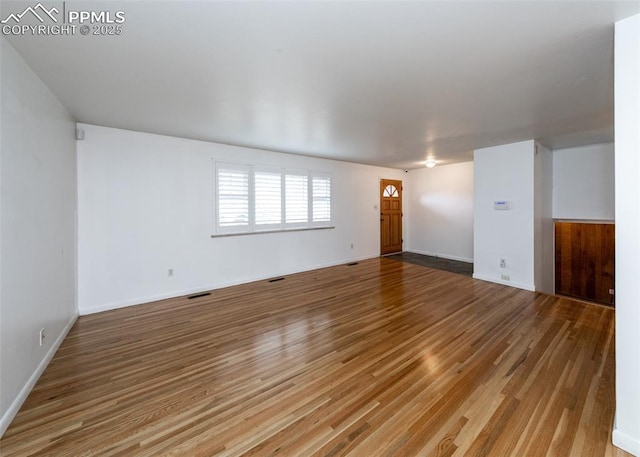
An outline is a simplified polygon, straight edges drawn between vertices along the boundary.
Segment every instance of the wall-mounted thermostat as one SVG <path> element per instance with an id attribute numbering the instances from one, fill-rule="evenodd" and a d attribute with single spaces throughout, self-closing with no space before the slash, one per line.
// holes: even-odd
<path id="1" fill-rule="evenodd" d="M 495 211 L 496 210 L 510 210 L 511 208 L 511 202 L 507 201 L 494 201 L 493 206 Z"/>

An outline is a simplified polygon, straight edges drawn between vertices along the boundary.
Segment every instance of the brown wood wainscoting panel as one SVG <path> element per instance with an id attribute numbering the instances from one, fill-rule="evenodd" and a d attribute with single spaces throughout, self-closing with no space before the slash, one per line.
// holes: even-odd
<path id="1" fill-rule="evenodd" d="M 609 305 L 614 305 L 614 295 L 610 293 L 614 288 L 615 225 L 598 223 L 562 222 L 555 222 L 555 267 L 556 293 Z"/>

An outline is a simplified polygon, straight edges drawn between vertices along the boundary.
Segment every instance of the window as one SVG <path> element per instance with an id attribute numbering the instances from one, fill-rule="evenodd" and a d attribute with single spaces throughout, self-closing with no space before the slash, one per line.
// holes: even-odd
<path id="1" fill-rule="evenodd" d="M 249 179 L 250 171 L 249 167 L 244 167 L 236 165 L 225 165 L 219 167 L 217 171 L 217 192 L 218 200 L 217 225 L 220 231 L 225 232 L 246 230 L 249 226 Z"/>
<path id="2" fill-rule="evenodd" d="M 313 197 L 312 202 L 313 205 L 312 210 L 312 219 L 313 223 L 329 222 L 331 219 L 331 180 L 329 176 L 312 176 L 312 193 Z"/>
<path id="3" fill-rule="evenodd" d="M 397 188 L 393 185 L 387 185 L 384 190 L 383 193 L 383 197 L 391 197 L 398 198 L 399 194 Z"/>
<path id="4" fill-rule="evenodd" d="M 286 223 L 298 225 L 307 223 L 309 219 L 308 216 L 308 175 L 285 174 L 285 191 Z"/>
<path id="5" fill-rule="evenodd" d="M 272 169 L 237 164 L 215 163 L 215 191 L 214 226 L 215 234 L 246 233 L 293 229 L 305 229 L 331 226 L 332 222 L 331 176 L 327 174 L 312 173 L 307 171 L 292 171 Z"/>
<path id="6" fill-rule="evenodd" d="M 276 226 L 281 224 L 282 220 L 282 175 L 278 172 L 269 172 L 255 171 L 254 175 L 255 201 L 255 226 Z"/>

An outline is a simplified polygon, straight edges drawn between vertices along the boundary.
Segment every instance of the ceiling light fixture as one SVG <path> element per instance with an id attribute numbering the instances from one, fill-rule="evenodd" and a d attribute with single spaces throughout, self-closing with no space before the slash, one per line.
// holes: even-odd
<path id="1" fill-rule="evenodd" d="M 435 160 L 431 159 L 430 159 L 426 161 L 425 166 L 428 168 L 432 168 L 436 166 L 436 164 Z"/>

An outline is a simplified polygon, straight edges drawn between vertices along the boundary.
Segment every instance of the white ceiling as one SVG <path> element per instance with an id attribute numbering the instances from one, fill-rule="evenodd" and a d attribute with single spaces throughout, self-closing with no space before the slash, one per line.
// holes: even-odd
<path id="1" fill-rule="evenodd" d="M 472 159 L 472 149 L 534 138 L 554 149 L 613 140 L 613 22 L 640 12 L 640 2 L 226 2 L 66 2 L 66 9 L 126 11 L 123 36 L 11 37 L 9 41 L 79 122 L 406 169 L 420 167 L 429 156 L 444 164 Z M 2 2 L 2 16 L 23 10 L 28 3 Z"/>

